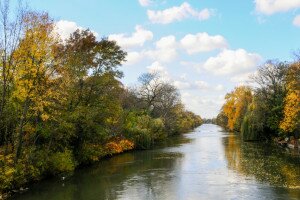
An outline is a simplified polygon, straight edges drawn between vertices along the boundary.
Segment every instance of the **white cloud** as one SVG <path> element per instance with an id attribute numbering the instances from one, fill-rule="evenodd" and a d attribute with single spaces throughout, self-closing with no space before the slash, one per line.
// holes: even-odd
<path id="1" fill-rule="evenodd" d="M 161 65 L 158 61 L 153 62 L 150 66 L 146 67 L 147 68 L 149 73 L 158 73 L 160 75 L 161 79 L 165 81 L 169 81 L 169 82 L 171 81 L 171 77 L 167 70 L 166 70 L 165 66 Z"/>
<path id="2" fill-rule="evenodd" d="M 195 88 L 195 84 L 188 80 L 187 74 L 185 73 L 181 74 L 178 78 L 175 79 L 177 80 L 174 80 L 173 85 L 177 88 L 181 90 L 193 89 Z"/>
<path id="3" fill-rule="evenodd" d="M 256 68 L 258 64 L 262 61 L 262 57 L 259 55 L 255 53 L 249 53 L 243 49 L 233 50 L 231 50 L 225 49 L 215 57 L 210 57 L 204 64 L 204 69 L 205 69 L 217 75 L 230 75 L 234 74 L 245 73 L 250 71 Z"/>
<path id="4" fill-rule="evenodd" d="M 300 27 L 300 15 L 298 15 L 294 18 L 293 23 L 295 26 Z"/>
<path id="5" fill-rule="evenodd" d="M 219 112 L 219 108 L 220 109 L 224 102 L 224 97 L 222 96 L 218 96 L 212 95 L 214 96 L 209 96 L 201 95 L 201 96 L 189 93 L 190 92 L 183 92 L 181 96 L 182 101 L 186 106 L 188 110 L 191 110 L 196 113 L 201 115 L 202 117 L 211 118 L 216 117 Z"/>
<path id="6" fill-rule="evenodd" d="M 126 65 L 133 65 L 139 62 L 143 59 L 144 56 L 143 53 L 132 51 L 134 52 L 129 52 L 127 53 L 126 62 L 123 63 Z"/>
<path id="7" fill-rule="evenodd" d="M 132 65 L 137 63 L 143 59 L 149 59 L 153 61 L 157 61 L 161 62 L 166 63 L 173 61 L 177 56 L 177 44 L 175 36 L 171 35 L 169 36 L 163 37 L 155 43 L 155 47 L 153 49 L 137 51 L 129 51 L 127 57 L 126 56 L 127 62 L 124 63 L 127 65 Z"/>
<path id="8" fill-rule="evenodd" d="M 155 43 L 156 48 L 152 50 L 144 51 L 145 55 L 154 60 L 157 60 L 161 62 L 170 62 L 177 58 L 177 45 L 175 36 L 171 35 L 169 36 L 163 37 Z"/>
<path id="9" fill-rule="evenodd" d="M 154 60 L 157 60 L 161 62 L 170 62 L 177 58 L 178 52 L 176 51 L 180 48 L 184 49 L 188 54 L 192 54 L 200 52 L 206 52 L 227 47 L 227 43 L 223 36 L 217 35 L 211 36 L 204 32 L 205 33 L 199 33 L 195 35 L 189 34 L 185 36 L 178 42 L 176 41 L 176 37 L 173 35 L 163 37 L 155 43 L 155 49 L 144 51 L 144 54 L 148 57 Z"/>
<path id="10" fill-rule="evenodd" d="M 129 51 L 126 64 L 129 65 L 135 64 L 144 58 L 149 59 L 153 61 L 158 61 L 162 63 L 166 63 L 173 62 L 178 56 L 178 49 L 184 49 L 187 53 L 191 54 L 201 52 L 211 51 L 215 49 L 221 49 L 227 47 L 227 42 L 223 37 L 219 35 L 211 36 L 206 33 L 199 33 L 195 35 L 189 34 L 183 37 L 180 42 L 176 41 L 176 37 L 173 35 L 169 35 L 161 38 L 154 43 L 154 48 L 144 49 L 138 52 L 136 51 Z M 142 44 L 142 42 L 137 42 L 137 40 L 133 41 L 134 36 L 130 37 L 130 39 L 125 39 L 124 34 L 121 39 L 115 39 L 120 42 L 118 44 L 124 47 L 134 46 L 136 44 Z"/>
<path id="11" fill-rule="evenodd" d="M 112 34 L 108 36 L 109 40 L 113 40 L 117 41 L 118 45 L 126 49 L 136 47 L 142 47 L 146 41 L 152 40 L 153 36 L 153 34 L 151 31 L 147 30 L 142 27 L 138 25 L 135 28 L 135 32 L 130 36 L 128 36 L 125 34 L 124 33 L 120 34 Z"/>
<path id="12" fill-rule="evenodd" d="M 207 82 L 203 81 L 195 81 L 195 84 L 198 89 L 208 89 L 209 86 Z"/>
<path id="13" fill-rule="evenodd" d="M 219 84 L 216 86 L 215 85 L 215 90 L 219 91 L 223 91 L 225 89 L 223 85 Z"/>
<path id="14" fill-rule="evenodd" d="M 160 64 L 160 63 L 156 61 L 157 62 L 152 63 L 150 66 L 146 67 L 148 70 L 148 72 L 152 73 L 161 72 L 166 72 L 165 67 Z"/>
<path id="15" fill-rule="evenodd" d="M 144 7 L 150 6 L 149 5 L 153 2 L 151 0 L 139 0 L 140 5 Z"/>
<path id="16" fill-rule="evenodd" d="M 179 80 L 172 76 L 170 74 L 167 70 L 165 66 L 163 66 L 160 62 L 156 61 L 149 65 L 151 66 L 146 67 L 149 73 L 156 73 L 160 75 L 161 80 L 162 80 L 169 83 L 174 85 L 177 88 L 181 90 L 189 89 L 193 86 L 192 85 L 189 81 L 184 80 L 180 78 Z"/>
<path id="17" fill-rule="evenodd" d="M 230 82 L 231 81 L 235 83 L 238 83 L 238 85 L 245 84 L 249 82 L 250 80 L 250 76 L 253 75 L 253 72 L 247 72 L 249 73 L 245 73 L 234 76 L 230 78 Z"/>
<path id="18" fill-rule="evenodd" d="M 220 35 L 211 36 L 209 35 L 205 32 L 201 33 L 197 33 L 196 35 L 189 34 L 182 38 L 180 42 L 182 46 L 188 53 L 188 54 L 192 54 L 200 52 L 206 52 L 211 51 L 217 49 L 221 49 L 227 47 L 227 43 L 224 37 Z"/>
<path id="19" fill-rule="evenodd" d="M 180 79 L 183 80 L 187 80 L 187 74 L 186 73 L 182 73 L 184 74 L 180 75 Z"/>
<path id="20" fill-rule="evenodd" d="M 147 13 L 149 20 L 153 23 L 166 24 L 171 23 L 176 21 L 180 21 L 187 18 L 195 18 L 201 21 L 206 20 L 210 18 L 212 14 L 212 11 L 208 9 L 204 9 L 200 11 L 198 11 L 191 7 L 191 5 L 186 2 L 177 7 L 174 7 L 163 10 L 156 11 L 150 10 L 147 11 Z"/>
<path id="21" fill-rule="evenodd" d="M 254 87 L 258 87 L 257 83 L 253 81 L 253 79 L 252 78 L 258 75 L 258 71 L 256 68 L 256 70 L 249 72 L 237 75 L 234 76 L 230 78 L 230 81 L 236 84 L 237 85 L 245 85 Z"/>
<path id="22" fill-rule="evenodd" d="M 160 62 L 156 61 L 149 65 L 151 66 L 146 67 L 149 73 L 157 73 L 161 76 L 162 80 L 166 81 L 171 84 L 172 84 L 177 88 L 180 90 L 204 90 L 209 89 L 209 85 L 207 82 L 199 80 L 197 81 L 190 81 L 186 79 L 186 74 L 184 74 L 179 77 L 175 77 L 170 75 L 165 66 L 163 66 Z"/>
<path id="23" fill-rule="evenodd" d="M 60 35 L 61 39 L 64 40 L 68 39 L 72 33 L 76 31 L 77 29 L 81 30 L 85 30 L 86 29 L 78 25 L 74 22 L 65 20 L 61 20 L 55 23 L 55 27 L 54 29 L 56 33 Z M 97 37 L 100 35 L 94 31 L 90 31 Z"/>
<path id="24" fill-rule="evenodd" d="M 176 39 L 174 35 L 170 35 L 168 36 L 163 37 L 158 41 L 156 43 L 156 47 L 161 49 L 168 48 L 176 48 L 177 44 Z"/>
<path id="25" fill-rule="evenodd" d="M 193 82 L 185 79 L 184 80 L 180 78 L 182 80 L 178 80 L 178 79 L 173 81 L 174 86 L 181 90 L 195 90 L 200 91 L 198 90 L 207 91 L 217 91 L 219 92 L 224 90 L 224 86 L 220 84 L 216 86 L 210 86 L 210 84 L 209 83 L 205 81 L 199 80 Z"/>
<path id="26" fill-rule="evenodd" d="M 191 84 L 187 81 L 183 81 L 177 80 L 173 82 L 173 85 L 177 88 L 181 90 L 188 89 L 192 88 L 191 87 Z"/>
<path id="27" fill-rule="evenodd" d="M 300 1 L 298 0 L 255 0 L 256 10 L 257 12 L 268 15 L 271 15 L 278 12 L 284 12 L 288 11 L 292 9 L 300 8 Z"/>
<path id="28" fill-rule="evenodd" d="M 176 49 L 155 49 L 153 50 L 149 50 L 144 52 L 146 56 L 152 59 L 153 60 L 157 60 L 161 62 L 167 63 L 173 61 L 177 56 L 178 55 Z"/>

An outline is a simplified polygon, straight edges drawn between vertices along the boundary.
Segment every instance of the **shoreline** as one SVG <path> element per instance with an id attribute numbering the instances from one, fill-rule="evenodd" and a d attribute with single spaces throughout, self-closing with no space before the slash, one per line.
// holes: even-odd
<path id="1" fill-rule="evenodd" d="M 96 161 L 95 161 L 88 163 L 82 163 L 75 167 L 74 171 L 70 172 L 69 177 L 73 176 L 73 173 L 78 170 L 83 168 L 87 168 L 92 166 L 104 160 L 112 158 L 112 157 L 120 155 L 126 153 L 136 151 L 143 151 L 150 150 L 161 142 L 163 142 L 173 137 L 177 137 L 178 136 L 189 132 L 192 131 L 197 128 L 198 127 L 196 127 L 187 132 L 179 134 L 171 135 L 161 140 L 156 140 L 158 141 L 154 142 L 152 147 L 148 149 L 141 149 L 134 146 L 130 149 L 127 149 L 123 151 L 118 151 L 110 153 L 106 153 L 108 154 L 102 156 Z M 26 193 L 26 191 L 30 190 L 30 186 L 37 183 L 51 178 L 60 177 L 59 175 L 48 175 L 50 176 L 45 176 L 40 178 L 40 179 L 34 181 L 30 181 L 24 184 L 19 188 L 14 188 L 3 193 L 0 192 L 0 200 L 6 200 L 10 198 L 15 195 Z M 107 144 L 111 142 L 117 142 L 115 141 L 111 141 L 107 143 Z M 65 178 L 63 175 L 62 177 Z"/>

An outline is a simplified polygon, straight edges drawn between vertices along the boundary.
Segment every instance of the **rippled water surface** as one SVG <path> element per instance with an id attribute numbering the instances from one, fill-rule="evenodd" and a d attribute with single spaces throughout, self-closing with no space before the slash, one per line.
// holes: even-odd
<path id="1" fill-rule="evenodd" d="M 267 145 L 254 143 L 243 143 L 233 134 L 222 132 L 221 128 L 215 125 L 203 125 L 193 132 L 182 136 L 170 139 L 152 150 L 130 152 L 102 161 L 94 166 L 79 170 L 70 178 L 64 181 L 58 179 L 54 179 L 41 182 L 32 186 L 28 192 L 14 197 L 13 199 L 24 200 L 91 200 L 114 199 L 140 199 L 144 200 L 151 199 L 173 200 L 180 199 L 194 200 L 205 199 L 267 199 L 300 199 L 300 159 L 299 152 L 285 150 Z"/>

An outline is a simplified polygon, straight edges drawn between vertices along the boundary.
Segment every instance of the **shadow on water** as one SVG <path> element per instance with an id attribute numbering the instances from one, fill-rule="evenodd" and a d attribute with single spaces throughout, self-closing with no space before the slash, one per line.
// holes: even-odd
<path id="1" fill-rule="evenodd" d="M 161 148 L 168 146 L 174 147 L 178 147 L 183 144 L 188 143 L 192 140 L 184 137 L 174 137 L 173 140 L 169 139 L 159 144 L 152 150 L 130 152 L 115 156 L 109 159 L 105 159 L 90 167 L 76 171 L 73 176 L 65 181 L 55 179 L 42 181 L 41 183 L 34 184 L 28 192 L 20 195 L 16 195 L 13 199 L 26 200 L 67 200 L 72 199 L 76 200 L 91 199 L 119 199 L 121 194 L 124 196 L 124 191 L 128 191 L 128 187 L 138 185 L 140 186 L 135 188 L 137 190 L 142 190 L 142 196 L 147 199 L 151 199 L 156 196 L 162 196 L 161 191 L 162 185 L 167 184 L 170 179 L 176 174 L 172 172 L 177 159 L 181 159 L 183 155 L 177 152 L 167 152 L 161 151 Z"/>

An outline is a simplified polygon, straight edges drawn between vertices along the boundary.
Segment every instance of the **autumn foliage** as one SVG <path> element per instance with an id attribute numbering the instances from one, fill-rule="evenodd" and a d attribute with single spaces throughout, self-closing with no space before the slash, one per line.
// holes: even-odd
<path id="1" fill-rule="evenodd" d="M 284 137 L 296 135 L 300 130 L 300 66 L 299 61 L 291 63 L 273 61 L 269 61 L 258 69 L 257 75 L 252 78 L 254 82 L 254 87 L 242 86 L 235 88 L 235 90 L 225 96 L 225 102 L 217 119 L 217 123 L 231 131 L 235 131 L 240 132 L 244 140 L 270 140 L 276 137 Z"/>
<path id="2" fill-rule="evenodd" d="M 108 155 L 111 155 L 119 153 L 126 151 L 131 150 L 134 148 L 134 143 L 128 140 L 124 139 L 123 139 L 119 141 L 113 141 L 109 142 L 105 145 L 105 149 L 106 149 Z"/>
<path id="3" fill-rule="evenodd" d="M 228 118 L 227 127 L 230 131 L 239 130 L 241 126 L 242 121 L 242 117 L 244 116 L 248 106 L 251 103 L 252 99 L 251 89 L 245 86 L 241 86 L 236 88 L 233 92 L 227 94 L 225 98 L 225 102 L 226 102 L 223 106 L 222 111 L 227 117 Z"/>
<path id="4" fill-rule="evenodd" d="M 147 78 L 138 87 L 133 89 L 124 87 L 120 80 L 124 74 L 118 69 L 126 60 L 127 53 L 115 42 L 104 37 L 98 40 L 91 30 L 77 30 L 70 34 L 69 38 L 62 40 L 55 30 L 55 23 L 47 13 L 31 12 L 22 10 L 13 22 L 7 22 L 11 17 L 7 10 L 9 1 L 5 1 L 0 22 L 14 26 L 1 26 L 4 36 L 0 35 L 0 96 L 0 192 L 9 191 L 31 181 L 35 181 L 51 175 L 70 174 L 77 166 L 89 164 L 106 157 L 136 148 L 143 149 L 151 148 L 157 141 L 172 135 L 188 131 L 202 124 L 202 118 L 186 110 L 180 100 L 178 90 L 171 84 L 165 82 L 154 74 L 146 74 L 141 77 Z M 149 88 L 156 89 L 151 92 Z"/>
<path id="5" fill-rule="evenodd" d="M 280 127 L 283 131 L 288 132 L 292 132 L 296 130 L 298 128 L 299 130 L 300 122 L 300 62 L 299 62 L 292 64 L 288 71 L 286 79 L 287 83 L 287 94 L 284 101 L 285 101 L 284 110 L 284 117 L 280 123 Z"/>

